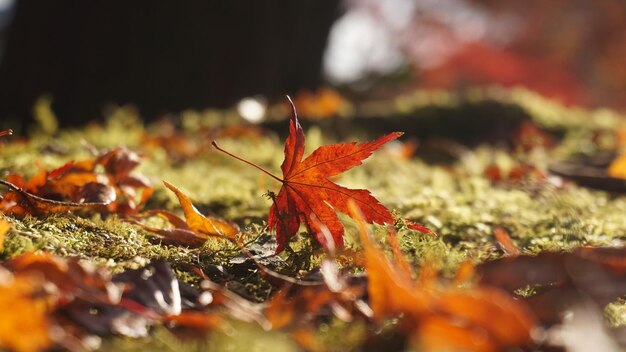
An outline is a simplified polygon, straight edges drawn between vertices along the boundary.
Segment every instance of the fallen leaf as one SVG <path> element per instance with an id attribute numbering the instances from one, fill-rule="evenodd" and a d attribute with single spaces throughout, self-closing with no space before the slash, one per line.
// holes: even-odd
<path id="1" fill-rule="evenodd" d="M 496 286 L 512 293 L 517 290 L 531 288 L 535 292 L 524 299 L 528 305 L 543 324 L 548 325 L 560 323 L 563 317 L 562 313 L 571 307 L 587 300 L 593 300 L 597 306 L 602 307 L 626 294 L 626 247 L 619 248 L 580 248 L 570 253 L 564 252 L 545 252 L 534 256 L 526 255 L 521 255 L 514 257 L 506 257 L 483 263 L 477 266 L 476 270 L 482 284 Z"/>
<path id="2" fill-rule="evenodd" d="M 165 260 L 156 260 L 142 268 L 134 270 L 128 270 L 113 277 L 112 282 L 125 285 L 128 288 L 124 294 L 123 297 L 139 303 L 144 306 L 149 308 L 154 312 L 160 315 L 173 315 L 180 314 L 183 308 L 180 286 L 181 285 L 168 264 Z"/>
<path id="3" fill-rule="evenodd" d="M 418 278 L 414 280 L 410 265 L 401 253 L 396 240 L 390 241 L 394 255 L 392 260 L 388 259 L 383 251 L 374 245 L 367 230 L 365 221 L 355 203 L 351 202 L 350 207 L 353 216 L 357 221 L 364 252 L 364 264 L 368 277 L 368 295 L 374 319 L 380 323 L 391 317 L 402 317 L 400 323 L 411 336 L 417 348 L 436 351 L 443 350 L 498 351 L 516 347 L 527 347 L 532 345 L 531 331 L 537 325 L 534 316 L 525 305 L 517 301 L 508 293 L 495 287 L 483 285 L 471 287 L 457 287 L 453 284 L 442 283 L 436 270 L 430 265 L 423 265 Z M 390 239 L 395 235 L 390 232 Z"/>
<path id="4" fill-rule="evenodd" d="M 297 233 L 301 223 L 305 224 L 310 232 L 316 234 L 318 242 L 327 247 L 328 243 L 318 224 L 324 224 L 332 236 L 335 246 L 342 246 L 344 229 L 335 211 L 349 214 L 347 203 L 351 200 L 357 202 L 363 210 L 365 220 L 369 223 L 392 224 L 395 220 L 390 211 L 365 189 L 349 189 L 332 182 L 329 178 L 359 165 L 376 150 L 386 143 L 401 136 L 402 132 L 393 132 L 374 141 L 359 144 L 355 142 L 330 145 L 320 147 L 303 160 L 305 138 L 303 130 L 298 120 L 295 107 L 292 102 L 292 116 L 290 120 L 290 132 L 285 144 L 284 154 L 285 158 L 281 166 L 283 178 L 274 175 L 266 170 L 223 149 L 213 142 L 214 148 L 255 167 L 282 183 L 280 191 L 273 199 L 273 204 L 269 212 L 268 221 L 269 228 L 276 231 L 278 247 L 277 252 L 282 251 L 287 241 Z M 312 221 L 313 216 L 319 221 Z"/>
<path id="5" fill-rule="evenodd" d="M 141 158 L 137 153 L 126 148 L 118 147 L 99 156 L 95 161 L 96 164 L 103 166 L 110 185 L 115 188 L 118 199 L 109 206 L 109 211 L 116 213 L 127 214 L 136 213 L 148 200 L 153 192 L 150 182 L 145 176 L 131 172 L 139 165 Z"/>
<path id="6" fill-rule="evenodd" d="M 516 256 L 521 254 L 519 249 L 512 240 L 508 232 L 504 229 L 500 227 L 494 228 L 494 235 L 500 247 L 507 255 L 512 256 Z"/>
<path id="7" fill-rule="evenodd" d="M 227 222 L 216 218 L 206 216 L 200 213 L 193 205 L 188 196 L 183 193 L 180 189 L 169 183 L 164 181 L 164 185 L 176 195 L 182 208 L 187 226 L 194 232 L 206 239 L 210 237 L 225 237 L 230 239 L 234 239 L 239 230 L 235 227 Z"/>
<path id="8" fill-rule="evenodd" d="M 76 210 L 93 210 L 104 213 L 117 213 L 125 215 L 134 213 L 147 202 L 153 191 L 149 182 L 143 176 L 131 174 L 132 169 L 138 165 L 140 159 L 137 154 L 124 148 L 117 148 L 100 155 L 95 159 L 89 159 L 76 162 L 71 161 L 55 169 L 47 170 L 40 167 L 42 171 L 27 181 L 21 175 L 9 174 L 3 184 L 12 189 L 5 194 L 0 202 L 0 211 L 20 216 L 28 214 L 35 215 L 41 215 Z M 99 166 L 104 167 L 104 173 L 100 170 Z"/>
<path id="9" fill-rule="evenodd" d="M 3 219 L 0 219 L 0 251 L 1 253 L 4 249 L 4 242 L 6 234 L 8 233 L 11 228 L 11 226 L 9 222 Z"/>
<path id="10" fill-rule="evenodd" d="M 611 177 L 626 179 L 626 154 L 622 154 L 611 162 L 607 169 L 607 174 Z"/>
<path id="11" fill-rule="evenodd" d="M 48 315 L 49 307 L 46 301 L 42 296 L 42 290 L 41 280 L 32 276 L 14 276 L 4 268 L 0 268 L 0 310 L 2 314 L 0 318 L 0 348 L 21 352 L 32 352 L 44 350 L 51 346 L 52 342 L 49 331 L 50 323 Z"/>
<path id="12" fill-rule="evenodd" d="M 164 318 L 168 323 L 190 328 L 193 328 L 203 330 L 212 330 L 222 328 L 225 324 L 225 318 L 218 314 L 188 310 L 176 315 L 166 315 Z"/>
<path id="13" fill-rule="evenodd" d="M 348 102 L 336 91 L 330 88 L 324 87 L 321 87 L 314 93 L 307 90 L 302 91 L 297 94 L 295 98 L 294 103 L 301 115 L 310 118 L 326 118 L 338 115 L 339 112 L 347 106 Z"/>
<path id="14" fill-rule="evenodd" d="M 125 220 L 138 226 L 154 234 L 156 234 L 162 243 L 167 244 L 181 245 L 191 247 L 201 247 L 206 241 L 206 237 L 198 235 L 193 231 L 187 228 L 174 228 L 162 229 L 147 225 L 133 219 Z"/>
<path id="15" fill-rule="evenodd" d="M 78 298 L 93 302 L 119 302 L 121 291 L 120 287 L 110 283 L 110 273 L 102 267 L 98 269 L 76 258 L 62 258 L 46 253 L 25 253 L 2 264 L 16 275 L 36 275 L 41 277 L 48 283 L 54 284 L 58 290 L 55 294 L 59 302 L 66 302 Z"/>
<path id="16" fill-rule="evenodd" d="M 536 148 L 545 148 L 545 149 L 553 147 L 555 144 L 554 138 L 549 134 L 538 127 L 535 123 L 528 121 L 524 121 L 520 126 L 516 134 L 513 138 L 514 145 L 520 149 L 527 152 Z"/>
<path id="17" fill-rule="evenodd" d="M 46 199 L 30 193 L 6 181 L 0 180 L 0 184 L 7 186 L 11 191 L 5 194 L 0 202 L 0 212 L 7 214 L 12 214 L 18 216 L 23 216 L 27 214 L 31 214 L 35 215 L 61 213 L 71 211 L 90 210 L 103 211 L 109 203 L 85 203 L 65 202 Z"/>
<path id="18" fill-rule="evenodd" d="M 170 228 L 158 228 L 150 226 L 133 219 L 128 219 L 124 220 L 139 226 L 148 231 L 157 235 L 163 243 L 168 244 L 184 245 L 190 247 L 201 247 L 209 237 L 218 238 L 224 238 L 233 240 L 239 231 L 238 227 L 227 222 L 216 218 L 203 215 L 194 207 L 188 196 L 184 194 L 181 190 L 169 183 L 164 181 L 164 185 L 175 193 L 183 210 L 185 218 L 184 220 L 175 214 L 165 210 L 151 210 L 134 216 L 139 217 L 157 216 L 164 219 L 174 227 Z"/>

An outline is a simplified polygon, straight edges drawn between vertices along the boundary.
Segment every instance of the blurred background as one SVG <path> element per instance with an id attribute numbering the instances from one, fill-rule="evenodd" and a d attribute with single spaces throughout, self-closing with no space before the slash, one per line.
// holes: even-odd
<path id="1" fill-rule="evenodd" d="M 0 0 L 0 128 L 21 129 L 32 121 L 34 103 L 42 96 L 50 97 L 52 109 L 63 126 L 78 125 L 102 117 L 104 108 L 110 104 L 134 104 L 145 119 L 151 120 L 187 109 L 230 108 L 249 96 L 268 103 L 281 101 L 285 94 L 302 94 L 339 96 L 348 100 L 386 99 L 418 89 L 443 89 L 458 93 L 476 86 L 524 87 L 568 106 L 626 108 L 626 0 L 526 0 L 302 0 L 156 1 Z"/>

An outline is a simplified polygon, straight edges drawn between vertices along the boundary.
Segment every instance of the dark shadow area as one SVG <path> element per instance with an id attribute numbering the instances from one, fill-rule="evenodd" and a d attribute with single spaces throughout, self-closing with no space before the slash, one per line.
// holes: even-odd
<path id="1" fill-rule="evenodd" d="M 36 1 L 27 0 L 16 3 L 14 21 L 8 31 L 4 57 L 0 66 L 0 127 L 18 128 L 27 124 L 35 98 L 47 92 L 54 97 L 53 108 L 63 125 L 73 125 L 91 120 L 101 115 L 103 105 L 108 102 L 136 104 L 146 118 L 151 119 L 163 113 L 191 108 L 230 106 L 242 97 L 261 94 L 273 99 L 303 88 L 316 88 L 320 82 L 322 58 L 328 32 L 338 12 L 338 0 L 271 0 L 265 1 L 245 0 L 180 2 L 176 1 L 126 1 L 116 0 L 87 2 L 70 0 Z"/>

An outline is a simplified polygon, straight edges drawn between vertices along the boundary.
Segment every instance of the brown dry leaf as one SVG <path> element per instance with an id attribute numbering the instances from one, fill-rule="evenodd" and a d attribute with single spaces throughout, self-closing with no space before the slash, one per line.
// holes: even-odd
<path id="1" fill-rule="evenodd" d="M 602 307 L 626 294 L 626 247 L 620 248 L 581 248 L 570 253 L 546 252 L 533 256 L 525 255 L 503 258 L 477 265 L 477 272 L 482 284 L 497 286 L 512 293 L 519 289 L 533 288 L 535 294 L 523 299 L 545 326 L 560 323 L 562 319 L 562 312 L 583 301 L 591 299 L 597 306 Z"/>
<path id="2" fill-rule="evenodd" d="M 0 203 L 0 213 L 9 214 L 21 217 L 28 214 L 37 215 L 61 213 L 72 211 L 91 210 L 100 211 L 104 211 L 109 203 L 81 203 L 57 201 L 40 197 L 26 191 L 25 190 L 6 181 L 0 180 L 0 184 L 7 186 L 11 190 L 4 194 Z"/>
<path id="3" fill-rule="evenodd" d="M 178 228 L 163 229 L 149 226 L 138 221 L 130 219 L 131 220 L 125 220 L 134 224 L 156 235 L 163 244 L 181 245 L 194 248 L 196 247 L 200 247 L 206 242 L 206 238 L 195 233 L 195 232 L 188 229 Z"/>
<path id="4" fill-rule="evenodd" d="M 367 230 L 366 224 L 362 219 L 360 212 L 354 203 L 349 203 L 350 210 L 358 225 L 360 238 L 363 246 L 364 261 L 368 276 L 368 288 L 370 304 L 375 319 L 382 319 L 386 317 L 398 315 L 404 310 L 403 304 L 421 304 L 418 302 L 413 302 L 413 296 L 411 293 L 414 289 L 415 284 L 412 279 L 411 272 L 407 270 L 410 266 L 403 256 L 394 256 L 392 263 L 387 260 L 385 254 L 373 244 Z"/>
<path id="5" fill-rule="evenodd" d="M 139 164 L 142 158 L 136 153 L 126 148 L 118 147 L 101 155 L 96 159 L 95 163 L 103 166 L 110 185 L 115 188 L 118 200 L 112 203 L 109 210 L 114 213 L 129 214 L 136 213 L 148 200 L 153 192 L 150 182 L 144 175 L 131 173 Z"/>
<path id="6" fill-rule="evenodd" d="M 93 267 L 75 258 L 62 258 L 49 254 L 28 253 L 14 258 L 0 266 L 0 308 L 4 312 L 0 318 L 0 346 L 23 351 L 40 350 L 44 348 L 27 347 L 36 344 L 55 344 L 63 348 L 85 350 L 80 341 L 86 332 L 104 335 L 115 333 L 134 337 L 147 336 L 149 326 L 159 322 L 173 322 L 194 327 L 212 327 L 219 324 L 219 320 L 207 313 L 202 320 L 199 314 L 189 313 L 183 308 L 196 310 L 198 294 L 188 287 L 183 290 L 166 261 L 156 261 L 143 268 L 132 270 L 113 276 L 103 267 Z M 49 337 L 44 339 L 54 326 L 62 327 Z M 221 299 L 221 304 L 228 304 L 233 298 Z M 26 341 L 32 333 L 32 341 Z M 2 334 L 11 333 L 10 338 Z M 13 316 L 13 312 L 20 315 Z"/>
<path id="7" fill-rule="evenodd" d="M 143 176 L 130 173 L 138 164 L 140 159 L 137 154 L 124 148 L 117 148 L 99 156 L 95 160 L 89 159 L 76 162 L 71 161 L 53 170 L 46 170 L 42 168 L 41 172 L 27 181 L 22 176 L 15 174 L 8 175 L 6 181 L 0 181 L 10 189 L 0 202 L 0 211 L 18 216 L 23 216 L 27 214 L 38 215 L 78 210 L 91 210 L 123 214 L 131 214 L 136 212 L 147 202 L 153 191 L 148 181 Z M 104 173 L 98 170 L 99 165 L 104 168 Z"/>
<path id="8" fill-rule="evenodd" d="M 133 219 L 127 219 L 125 220 L 143 228 L 151 233 L 156 234 L 161 241 L 166 244 L 174 244 L 192 247 L 200 247 L 206 242 L 206 238 L 197 234 L 191 230 L 185 221 L 176 215 L 166 210 L 149 210 L 149 211 L 136 215 L 136 217 L 140 218 L 152 216 L 157 216 L 162 218 L 169 222 L 174 227 L 172 228 L 163 229 L 150 226 Z"/>
<path id="9" fill-rule="evenodd" d="M 232 318 L 247 322 L 255 322 L 265 329 L 270 329 L 271 325 L 262 313 L 264 305 L 251 302 L 232 292 L 222 286 L 208 280 L 201 282 L 201 286 L 204 290 L 203 294 L 210 294 L 211 299 L 207 306 L 212 309 L 211 313 L 222 313 Z"/>
<path id="10" fill-rule="evenodd" d="M 196 136 L 189 133 L 184 133 L 178 130 L 170 118 L 166 117 L 152 124 L 151 131 L 145 131 L 141 138 L 141 146 L 145 149 L 161 148 L 173 162 L 181 162 L 189 159 L 193 157 L 203 150 L 202 145 L 196 140 Z"/>
<path id="11" fill-rule="evenodd" d="M 267 319 L 273 329 L 284 328 L 288 327 L 293 328 L 300 328 L 306 325 L 316 318 L 325 314 L 330 315 L 331 313 L 341 320 L 348 321 L 352 320 L 352 316 L 355 311 L 354 302 L 364 294 L 363 286 L 358 285 L 347 287 L 340 292 L 333 292 L 326 285 L 308 286 L 293 286 L 287 285 L 281 289 L 270 299 L 264 312 Z"/>
<path id="12" fill-rule="evenodd" d="M 85 263 L 80 262 L 78 258 L 62 258 L 46 253 L 25 253 L 6 262 L 2 265 L 17 275 L 34 275 L 42 277 L 46 282 L 54 284 L 59 290 L 57 294 L 60 300 L 79 298 L 89 301 L 100 302 L 118 302 L 120 297 L 121 288 L 111 284 L 109 272 L 103 268 L 96 269 Z"/>

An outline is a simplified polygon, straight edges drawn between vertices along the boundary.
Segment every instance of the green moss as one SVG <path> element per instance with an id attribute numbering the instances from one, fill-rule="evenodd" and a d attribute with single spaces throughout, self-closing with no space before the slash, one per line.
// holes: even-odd
<path id="1" fill-rule="evenodd" d="M 300 351 L 301 349 L 284 333 L 276 331 L 266 332 L 255 324 L 233 321 L 226 323 L 222 331 L 209 332 L 203 335 L 199 332 L 197 336 L 178 336 L 164 328 L 157 328 L 150 337 L 141 339 L 120 338 L 106 339 L 99 350 L 104 351 L 166 351 L 187 352 L 200 351 L 213 352 L 230 351 L 234 352 L 253 351 L 268 351 L 287 352 Z"/>
<path id="2" fill-rule="evenodd" d="M 7 259 L 28 251 L 42 250 L 64 256 L 78 256 L 108 265 L 116 271 L 120 271 L 126 268 L 134 268 L 144 265 L 148 260 L 158 258 L 165 258 L 173 262 L 189 261 L 192 256 L 191 250 L 179 247 L 163 246 L 151 243 L 144 232 L 129 224 L 112 217 L 106 220 L 81 218 L 73 215 L 58 215 L 42 218 L 27 217 L 21 220 L 10 218 L 12 228 L 5 238 L 5 249 L 2 256 Z"/>
<path id="3" fill-rule="evenodd" d="M 358 318 L 350 322 L 346 322 L 333 317 L 329 322 L 320 324 L 314 335 L 320 346 L 322 351 L 354 351 L 359 350 L 354 346 L 359 346 L 363 344 L 368 337 L 368 328 L 363 320 Z"/>
<path id="4" fill-rule="evenodd" d="M 621 299 L 607 305 L 604 310 L 605 314 L 606 321 L 608 326 L 612 328 L 623 328 L 626 324 L 626 301 Z"/>

